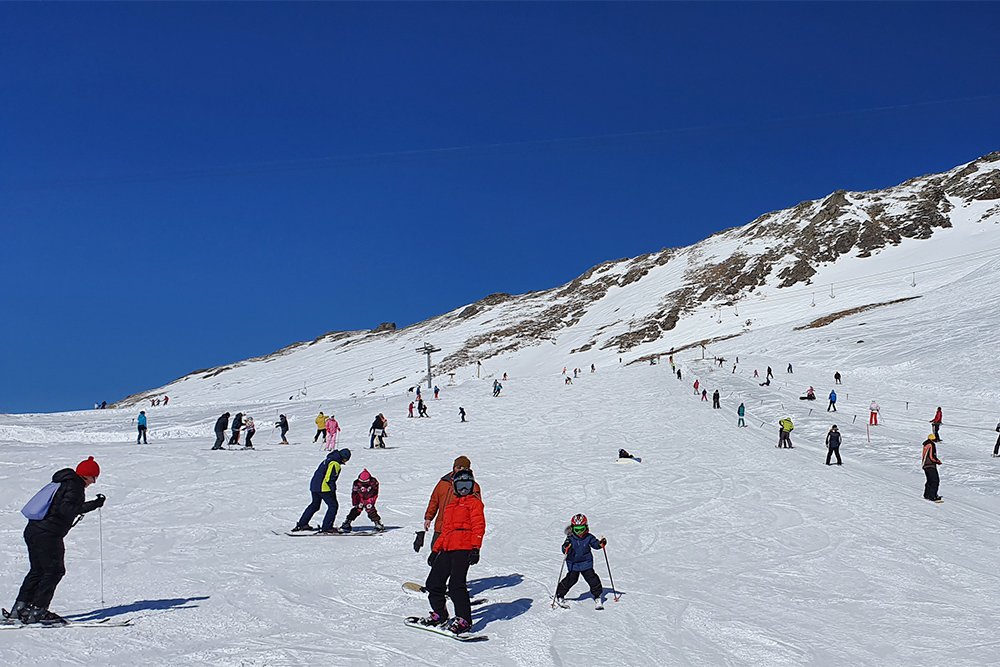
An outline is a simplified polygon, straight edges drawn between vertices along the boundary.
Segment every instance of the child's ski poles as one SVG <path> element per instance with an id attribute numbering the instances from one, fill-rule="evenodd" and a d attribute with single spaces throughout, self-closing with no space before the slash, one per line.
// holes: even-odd
<path id="1" fill-rule="evenodd" d="M 558 589 L 558 585 L 562 579 L 562 572 L 564 568 L 568 558 L 568 551 L 564 556 L 560 569 L 559 576 L 557 580 L 557 585 L 552 597 L 551 606 L 552 609 L 555 609 L 556 605 L 556 598 Z"/>
<path id="2" fill-rule="evenodd" d="M 606 549 L 606 545 L 601 547 L 604 552 L 609 573 L 609 578 L 611 583 L 614 599 L 617 602 L 620 596 L 616 592 L 615 587 Z M 602 542 L 604 539 L 602 535 Z"/>

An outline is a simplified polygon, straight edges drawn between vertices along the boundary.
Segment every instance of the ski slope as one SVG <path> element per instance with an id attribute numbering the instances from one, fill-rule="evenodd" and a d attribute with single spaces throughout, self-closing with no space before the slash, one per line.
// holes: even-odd
<path id="1" fill-rule="evenodd" d="M 427 400 L 431 419 L 406 419 L 407 395 L 254 404 L 258 451 L 209 451 L 218 404 L 149 408 L 150 445 L 134 445 L 133 409 L 4 417 L 0 423 L 0 546 L 4 605 L 10 607 L 27 566 L 19 508 L 56 470 L 95 454 L 104 472 L 92 491 L 109 497 L 102 517 L 91 513 L 68 536 L 67 573 L 51 608 L 74 619 L 133 618 L 129 628 L 27 630 L 6 634 L 0 648 L 2 664 L 209 665 L 603 665 L 989 664 L 996 660 L 999 580 L 994 566 L 1000 543 L 999 459 L 991 459 L 996 384 L 976 384 L 964 392 L 922 381 L 919 360 L 942 351 L 979 350 L 978 356 L 952 353 L 948 362 L 967 372 L 986 361 L 976 327 L 961 328 L 949 341 L 932 340 L 919 356 L 897 332 L 923 327 L 916 301 L 844 319 L 821 329 L 734 339 L 710 351 L 731 360 L 720 369 L 691 349 L 676 356 L 685 378 L 679 382 L 666 364 L 608 365 L 564 385 L 559 358 L 537 375 L 511 376 L 495 399 L 488 378 L 442 386 L 441 400 Z M 400 583 L 425 579 L 427 550 L 415 554 L 411 545 L 432 487 L 460 453 L 469 456 L 483 490 L 488 525 L 481 563 L 470 570 L 470 589 L 491 600 L 474 611 L 475 631 L 489 633 L 491 641 L 469 645 L 405 628 L 401 617 L 427 612 L 427 602 L 404 595 Z M 290 529 L 308 501 L 308 478 L 324 455 L 312 441 L 317 410 L 332 411 L 344 429 L 341 443 L 354 451 L 338 486 L 343 518 L 350 483 L 365 466 L 381 481 L 380 511 L 391 530 L 378 538 L 291 538 L 271 533 Z M 605 536 L 619 601 L 614 602 L 604 559 L 594 555 L 608 598 L 605 611 L 594 611 L 582 580 L 571 592 L 572 610 L 552 610 L 549 603 L 560 568 L 563 528 L 577 511 L 588 514 L 594 534 Z M 940 449 L 943 505 L 921 500 L 920 443 L 937 404 L 946 408 Z M 832 422 L 844 431 L 844 467 L 824 466 L 823 437 Z M 367 450 L 367 428 L 377 411 L 389 417 L 389 450 Z M 776 420 L 788 414 L 796 421 L 793 450 L 776 450 Z M 290 417 L 292 446 L 280 446 L 268 425 L 279 409 Z M 723 394 L 722 411 L 698 400 L 691 386 L 695 378 Z M 835 369 L 844 375 L 837 416 L 823 412 Z M 872 346 L 863 354 L 842 354 L 860 321 Z M 885 422 L 866 440 L 867 403 L 879 398 Z M 615 464 L 619 446 L 643 457 L 643 464 Z M 762 388 L 749 376 L 773 367 L 777 382 Z M 735 408 L 745 401 L 750 428 L 736 429 Z M 821 398 L 810 406 L 795 397 L 812 384 Z M 103 536 L 105 604 L 100 601 L 100 532 Z M 983 430 L 948 428 L 949 418 Z M 898 395 L 913 402 L 908 410 L 889 399 Z M 458 406 L 467 410 L 469 423 L 459 423 Z"/>

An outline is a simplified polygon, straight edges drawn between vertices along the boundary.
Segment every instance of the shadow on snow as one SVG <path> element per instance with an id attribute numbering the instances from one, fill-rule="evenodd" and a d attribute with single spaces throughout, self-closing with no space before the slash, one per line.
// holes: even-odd
<path id="1" fill-rule="evenodd" d="M 125 604 L 84 613 L 65 616 L 66 620 L 83 621 L 89 621 L 100 620 L 118 615 L 149 610 L 162 610 L 194 608 L 200 605 L 188 603 L 210 599 L 208 595 L 199 597 L 181 598 L 136 601 L 130 604 Z"/>

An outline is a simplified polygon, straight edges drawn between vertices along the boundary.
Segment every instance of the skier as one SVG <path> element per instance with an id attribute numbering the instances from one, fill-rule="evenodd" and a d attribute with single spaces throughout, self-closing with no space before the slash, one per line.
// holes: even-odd
<path id="1" fill-rule="evenodd" d="M 592 363 L 591 366 L 591 373 L 593 373 L 596 371 L 596 367 L 595 364 Z"/>
<path id="2" fill-rule="evenodd" d="M 216 442 L 212 448 L 214 450 L 218 450 L 222 449 L 226 439 L 225 431 L 228 430 L 230 413 L 226 411 L 217 421 L 215 425 Z"/>
<path id="3" fill-rule="evenodd" d="M 252 416 L 246 415 L 244 424 L 245 436 L 244 449 L 253 449 L 252 438 L 256 431 L 254 422 Z"/>
<path id="4" fill-rule="evenodd" d="M 878 425 L 878 415 L 880 411 L 880 407 L 874 399 L 873 399 L 870 405 L 870 420 L 869 425 Z"/>
<path id="5" fill-rule="evenodd" d="M 508 377 L 507 378 L 507 373 L 505 372 L 502 377 L 503 382 L 504 381 L 507 381 Z"/>
<path id="6" fill-rule="evenodd" d="M 337 532 L 334 524 L 338 508 L 338 503 L 336 497 L 336 481 L 341 471 L 342 465 L 348 462 L 352 456 L 349 449 L 330 452 L 316 470 L 311 478 L 309 490 L 312 496 L 312 500 L 303 513 L 297 524 L 291 531 L 300 531 L 317 530 L 308 524 L 315 513 L 324 501 L 327 505 L 327 510 L 320 528 L 320 532 Z"/>
<path id="7" fill-rule="evenodd" d="M 677 369 L 676 373 L 678 381 L 682 380 L 682 374 L 680 369 Z"/>
<path id="8" fill-rule="evenodd" d="M 279 421 L 274 425 L 280 429 L 281 440 L 280 444 L 288 444 L 286 435 L 289 429 L 288 421 L 285 415 L 281 414 L 279 416 Z"/>
<path id="9" fill-rule="evenodd" d="M 790 363 L 789 362 L 786 373 L 792 374 L 793 373 L 792 364 Z"/>
<path id="10" fill-rule="evenodd" d="M 716 389 L 713 394 L 713 409 L 721 409 L 720 400 L 720 393 L 718 389 Z"/>
<path id="11" fill-rule="evenodd" d="M 138 429 L 137 444 L 140 444 L 140 439 L 143 444 L 148 444 L 146 439 L 147 427 L 147 419 L 144 411 L 140 411 L 137 421 Z"/>
<path id="12" fill-rule="evenodd" d="M 834 373 L 835 384 L 839 385 L 842 384 L 842 378 L 840 373 L 839 371 Z"/>
<path id="13" fill-rule="evenodd" d="M 943 420 L 942 415 L 942 408 L 938 406 L 936 413 L 934 417 L 931 421 L 933 432 L 936 442 L 943 442 L 939 435 L 939 430 Z"/>
<path id="14" fill-rule="evenodd" d="M 841 457 L 839 453 L 839 449 L 841 442 L 841 435 L 836 425 L 833 425 L 828 433 L 826 437 L 826 444 L 828 447 L 828 451 L 826 459 L 826 465 L 831 465 L 831 456 L 835 454 L 837 461 L 836 465 L 842 465 Z"/>
<path id="15" fill-rule="evenodd" d="M 163 399 L 163 406 L 166 407 L 168 403 L 169 399 L 169 397 L 165 395 Z"/>
<path id="16" fill-rule="evenodd" d="M 707 393 L 707 389 L 703 389 L 701 393 L 701 401 L 707 402 L 708 400 Z"/>
<path id="17" fill-rule="evenodd" d="M 413 418 L 414 405 L 415 404 L 411 401 L 408 406 L 408 418 Z"/>
<path id="18" fill-rule="evenodd" d="M 753 378 L 758 380 L 759 376 L 757 369 L 755 369 L 753 374 Z"/>
<path id="19" fill-rule="evenodd" d="M 772 370 L 770 366 L 767 367 L 766 375 L 767 379 L 769 379 L 773 378 L 773 374 Z"/>
<path id="20" fill-rule="evenodd" d="M 696 379 L 693 386 L 694 390 L 694 394 L 696 395 L 698 394 L 699 386 L 699 381 Z"/>
<path id="21" fill-rule="evenodd" d="M 572 379 L 567 376 L 567 377 L 564 378 L 564 384 L 567 385 L 572 385 Z"/>
<path id="22" fill-rule="evenodd" d="M 601 598 L 603 593 L 603 586 L 594 569 L 592 549 L 603 549 L 607 542 L 603 537 L 599 540 L 589 533 L 588 521 L 586 515 L 578 514 L 572 517 L 570 526 L 565 529 L 566 539 L 562 546 L 562 551 L 565 555 L 567 574 L 558 584 L 555 596 L 555 602 L 562 607 L 568 607 L 564 597 L 577 582 L 581 574 L 589 585 L 597 610 L 603 609 Z"/>
<path id="23" fill-rule="evenodd" d="M 494 387 L 493 396 L 497 398 L 500 394 L 503 388 L 501 383 L 497 382 L 496 382 Z"/>
<path id="24" fill-rule="evenodd" d="M 313 442 L 316 443 L 320 437 L 325 437 L 325 426 L 327 417 L 321 410 L 319 414 L 316 418 L 315 422 L 317 429 Z"/>
<path id="25" fill-rule="evenodd" d="M 459 409 L 460 419 L 461 417 L 461 422 L 466 422 L 466 413 L 463 407 L 460 407 Z"/>
<path id="26" fill-rule="evenodd" d="M 831 390 L 829 397 L 829 403 L 827 411 L 837 411 L 836 406 L 837 396 L 834 390 Z"/>
<path id="27" fill-rule="evenodd" d="M 454 634 L 467 633 L 472 627 L 470 599 L 466 581 L 469 566 L 479 563 L 481 545 L 486 526 L 483 503 L 475 494 L 474 490 L 477 485 L 471 470 L 466 469 L 454 472 L 451 486 L 454 499 L 444 508 L 441 535 L 433 545 L 429 561 L 432 567 L 425 583 L 432 612 L 427 617 L 420 619 L 420 623 L 430 626 L 444 626 L 449 620 L 445 597 L 446 589 L 455 607 L 455 618 L 446 628 Z"/>
<path id="28" fill-rule="evenodd" d="M 942 463 L 937 457 L 936 452 L 936 443 L 937 437 L 933 434 L 929 434 L 923 444 L 922 465 L 926 478 L 924 493 L 924 499 L 937 501 L 942 498 L 938 495 L 939 481 L 937 466 Z"/>
<path id="29" fill-rule="evenodd" d="M 770 379 L 769 377 L 765 379 L 765 382 L 759 384 L 759 386 L 769 386 L 770 384 Z"/>
<path id="30" fill-rule="evenodd" d="M 336 444 L 338 433 L 340 432 L 341 428 L 333 415 L 327 417 L 325 424 L 326 442 L 324 449 L 326 451 L 332 451 L 336 450 Z"/>
<path id="31" fill-rule="evenodd" d="M 746 425 L 744 420 L 745 412 L 745 405 L 741 402 L 737 412 L 738 412 L 738 427 L 745 427 Z"/>
<path id="32" fill-rule="evenodd" d="M 93 501 L 85 501 L 85 489 L 96 481 L 100 473 L 100 467 L 92 456 L 77 466 L 75 471 L 71 468 L 61 469 L 53 475 L 52 482 L 58 485 L 47 506 L 41 519 L 29 519 L 23 534 L 28 550 L 30 569 L 24 579 L 15 603 L 6 618 L 28 624 L 38 623 L 47 625 L 66 624 L 66 620 L 48 610 L 56 588 L 65 573 L 65 549 L 64 538 L 80 516 L 103 506 L 106 498 L 100 494 Z"/>
<path id="33" fill-rule="evenodd" d="M 993 453 L 993 457 L 997 457 L 1000 456 L 1000 434 L 998 437 Z M 1000 422 L 998 422 L 996 429 L 997 432 L 1000 433 Z"/>
<path id="34" fill-rule="evenodd" d="M 778 448 L 793 448 L 790 437 L 790 434 L 794 427 L 790 418 L 786 417 L 779 421 L 780 426 L 779 429 L 779 441 Z"/>
<path id="35" fill-rule="evenodd" d="M 381 532 L 385 530 L 375 506 L 379 492 L 379 484 L 377 479 L 369 474 L 368 470 L 364 469 L 352 485 L 351 497 L 352 501 L 352 508 L 340 528 L 340 532 L 352 532 L 351 524 L 364 510 L 373 524 L 376 532 Z"/>
<path id="36" fill-rule="evenodd" d="M 434 520 L 434 530 L 431 542 L 432 549 L 442 533 L 443 511 L 445 507 L 454 500 L 453 483 L 455 476 L 464 471 L 471 471 L 471 460 L 465 456 L 458 456 L 453 463 L 453 470 L 439 480 L 434 489 L 425 512 L 424 531 L 430 529 L 431 524 Z M 481 500 L 481 490 L 479 484 L 475 483 L 471 493 Z M 423 544 L 423 533 L 418 533 L 419 547 L 415 541 L 415 550 L 418 551 Z M 428 564 L 432 564 L 429 557 Z"/>
<path id="37" fill-rule="evenodd" d="M 418 417 L 429 417 L 427 410 L 426 404 L 423 400 L 418 398 L 417 405 Z"/>
<path id="38" fill-rule="evenodd" d="M 421 389 L 419 385 L 416 388 L 416 398 L 419 400 L 421 397 Z"/>
<path id="39" fill-rule="evenodd" d="M 375 418 L 370 429 L 370 448 L 375 448 L 377 439 L 379 448 L 384 447 L 384 440 L 386 423 L 387 423 L 381 412 Z"/>
<path id="40" fill-rule="evenodd" d="M 228 445 L 238 445 L 240 433 L 243 425 L 243 413 L 239 412 L 233 417 L 232 428 L 232 435 L 229 441 Z"/>
<path id="41" fill-rule="evenodd" d="M 439 387 L 435 385 L 433 389 L 434 395 L 434 399 L 438 399 L 439 397 Z"/>
<path id="42" fill-rule="evenodd" d="M 737 368 L 737 364 L 734 363 L 732 370 L 732 374 L 735 374 Z"/>

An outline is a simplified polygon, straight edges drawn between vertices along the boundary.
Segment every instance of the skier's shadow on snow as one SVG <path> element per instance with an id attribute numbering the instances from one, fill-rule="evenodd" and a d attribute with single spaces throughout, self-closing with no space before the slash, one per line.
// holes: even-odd
<path id="1" fill-rule="evenodd" d="M 210 599 L 208 595 L 199 597 L 135 601 L 130 604 L 120 605 L 92 611 L 81 614 L 67 615 L 65 619 L 77 621 L 94 621 L 112 617 L 117 615 L 149 610 L 162 610 L 194 608 L 200 605 L 188 603 Z"/>
<path id="2" fill-rule="evenodd" d="M 471 596 L 474 597 L 487 590 L 513 587 L 523 582 L 523 575 L 519 574 L 511 574 L 511 575 L 487 577 L 479 579 L 468 581 L 467 585 Z"/>

